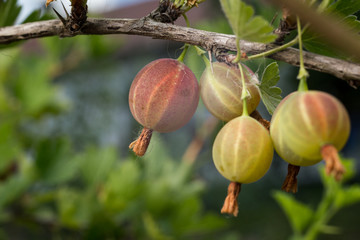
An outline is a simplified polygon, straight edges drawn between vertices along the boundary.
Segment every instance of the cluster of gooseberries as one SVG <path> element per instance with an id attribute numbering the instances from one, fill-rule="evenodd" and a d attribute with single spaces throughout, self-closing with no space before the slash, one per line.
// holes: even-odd
<path id="1" fill-rule="evenodd" d="M 200 96 L 210 113 L 226 123 L 219 132 L 215 139 L 212 152 L 214 164 L 219 173 L 231 182 L 228 188 L 228 193 L 221 212 L 236 216 L 238 212 L 237 199 L 242 184 L 251 183 L 256 181 L 263 177 L 270 167 L 273 157 L 274 149 L 289 165 L 287 174 L 282 190 L 296 192 L 297 188 L 296 176 L 299 171 L 300 166 L 314 165 L 324 159 L 326 163 L 326 170 L 328 174 L 332 174 L 337 180 L 341 179 L 344 170 L 337 153 L 344 145 L 349 137 L 350 123 L 348 115 L 343 105 L 336 99 L 327 93 L 316 91 L 297 91 L 284 98 L 278 106 L 272 117 L 270 127 L 262 121 L 256 120 L 253 116 L 260 101 L 260 94 L 257 77 L 249 68 L 241 64 L 235 66 L 220 62 L 211 63 L 206 59 L 206 67 L 200 79 L 200 88 L 195 76 L 191 71 L 181 60 L 169 59 L 158 59 L 145 66 L 136 76 L 131 86 L 129 96 L 129 104 L 132 115 L 144 127 L 137 140 L 130 144 L 130 148 L 139 156 L 144 156 L 153 131 L 168 132 L 179 129 L 189 121 L 196 110 Z"/>

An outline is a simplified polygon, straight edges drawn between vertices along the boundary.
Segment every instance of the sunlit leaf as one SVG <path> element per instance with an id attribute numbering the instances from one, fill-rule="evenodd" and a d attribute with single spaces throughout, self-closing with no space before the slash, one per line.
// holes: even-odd
<path id="1" fill-rule="evenodd" d="M 235 35 L 240 39 L 257 42 L 266 43 L 272 42 L 276 39 L 276 35 L 272 33 L 273 27 L 263 18 L 259 16 L 254 16 L 254 11 L 252 7 L 239 0 L 221 0 L 221 5 L 224 12 L 230 24 Z"/>
<path id="2" fill-rule="evenodd" d="M 280 88 L 276 87 L 276 85 L 280 78 L 278 65 L 276 62 L 272 62 L 274 63 L 269 64 L 264 71 L 261 82 L 259 86 L 261 98 L 265 106 L 270 114 L 272 115 L 275 110 L 277 106 L 280 102 L 282 98 L 281 96 L 281 92 L 282 92 Z"/>

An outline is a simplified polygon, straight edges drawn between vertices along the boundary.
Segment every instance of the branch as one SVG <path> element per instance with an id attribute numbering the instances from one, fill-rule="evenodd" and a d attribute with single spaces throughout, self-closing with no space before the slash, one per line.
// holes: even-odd
<path id="1" fill-rule="evenodd" d="M 234 35 L 230 35 L 194 29 L 170 24 L 166 24 L 148 20 L 139 23 L 139 20 L 133 19 L 88 19 L 80 31 L 76 32 L 72 32 L 64 28 L 63 24 L 58 20 L 52 20 L 29 23 L 10 27 L 0 28 L 0 44 L 6 44 L 17 41 L 50 36 L 71 37 L 78 35 L 95 35 L 118 34 L 125 34 L 147 36 L 157 39 L 163 39 L 191 44 L 203 47 L 209 51 L 215 52 L 219 50 L 236 51 L 236 41 Z M 348 82 L 354 87 L 360 86 L 360 65 L 350 62 L 307 52 L 304 55 L 305 66 L 309 69 L 326 73 L 333 75 Z M 299 66 L 299 54 L 297 49 L 292 48 L 288 48 L 267 57 L 277 60 L 286 62 L 293 65 Z M 273 44 L 264 44 L 245 41 L 241 41 L 242 50 L 248 54 L 257 54 L 269 50 L 278 46 Z"/>

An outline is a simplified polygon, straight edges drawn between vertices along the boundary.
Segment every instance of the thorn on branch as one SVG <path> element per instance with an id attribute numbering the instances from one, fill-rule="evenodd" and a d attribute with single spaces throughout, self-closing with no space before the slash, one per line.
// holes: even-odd
<path id="1" fill-rule="evenodd" d="M 65 28 L 65 31 L 60 35 L 63 37 L 69 36 L 73 36 L 75 32 L 79 32 L 85 23 L 87 19 L 87 16 L 88 8 L 85 0 L 73 0 L 72 3 L 71 14 L 69 14 L 64 5 L 62 1 L 61 2 L 63 8 L 66 15 L 66 19 L 62 16 L 53 8 L 53 9 L 55 13 L 63 24 Z"/>
<path id="2" fill-rule="evenodd" d="M 150 13 L 147 17 L 155 21 L 165 23 L 173 23 L 184 13 L 182 9 L 175 6 L 174 3 L 170 0 L 163 0 L 165 1 L 160 1 L 158 8 L 157 8 Z"/>
<path id="3" fill-rule="evenodd" d="M 275 40 L 275 44 L 283 45 L 281 44 L 283 44 L 286 37 L 287 36 L 291 33 L 291 31 L 295 30 L 297 25 L 296 24 L 296 18 L 294 14 L 291 14 L 289 10 L 285 8 L 281 9 L 283 10 L 282 18 L 280 21 L 279 27 L 278 28 L 274 30 L 274 33 L 278 35 L 277 39 Z"/>

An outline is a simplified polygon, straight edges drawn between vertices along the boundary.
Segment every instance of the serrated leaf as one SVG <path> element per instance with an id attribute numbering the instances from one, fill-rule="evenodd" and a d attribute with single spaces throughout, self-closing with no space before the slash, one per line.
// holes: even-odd
<path id="1" fill-rule="evenodd" d="M 221 5 L 224 12 L 235 35 L 240 39 L 257 42 L 266 43 L 272 42 L 276 39 L 276 35 L 272 33 L 273 27 L 263 18 L 259 16 L 253 17 L 254 11 L 252 7 L 239 0 L 221 0 Z"/>
<path id="2" fill-rule="evenodd" d="M 281 92 L 282 92 L 280 88 L 276 87 L 276 85 L 280 78 L 278 65 L 276 62 L 272 62 L 274 63 L 269 64 L 264 71 L 261 82 L 259 86 L 261 98 L 265 106 L 270 114 L 272 115 L 277 106 L 280 102 L 282 98 L 281 96 Z"/>
<path id="3" fill-rule="evenodd" d="M 347 57 L 346 56 L 335 48 L 332 47 L 327 44 L 320 35 L 315 34 L 309 31 L 305 31 L 303 35 L 303 41 L 305 48 L 309 51 L 326 56 L 345 59 Z M 351 30 L 355 32 L 359 32 L 360 30 L 360 21 L 358 21 L 356 16 L 352 15 L 342 18 L 341 22 L 348 26 Z"/>
<path id="4" fill-rule="evenodd" d="M 353 14 L 360 10 L 360 1 L 358 0 L 339 0 L 332 4 L 328 7 L 328 12 L 336 13 L 337 14 L 341 14 L 345 16 L 348 15 Z"/>
<path id="5" fill-rule="evenodd" d="M 273 194 L 273 196 L 285 213 L 288 218 L 291 225 L 294 231 L 300 233 L 306 228 L 311 221 L 312 218 L 314 214 L 314 211 L 306 205 L 302 203 L 297 201 L 294 197 L 288 194 L 278 191 Z"/>
<path id="6" fill-rule="evenodd" d="M 339 18 L 339 22 L 340 22 L 348 26 L 351 31 L 355 32 L 360 32 L 360 22 L 358 21 L 356 16 L 349 14 L 353 14 L 360 10 L 360 1 L 356 0 L 339 0 L 334 3 L 329 5 L 324 11 L 324 13 L 337 15 Z M 329 45 L 323 41 L 323 37 L 320 35 L 312 32 L 307 29 L 303 34 L 303 43 L 305 48 L 309 51 L 319 54 L 331 57 L 346 59 L 347 57 L 342 53 L 335 48 Z"/>

